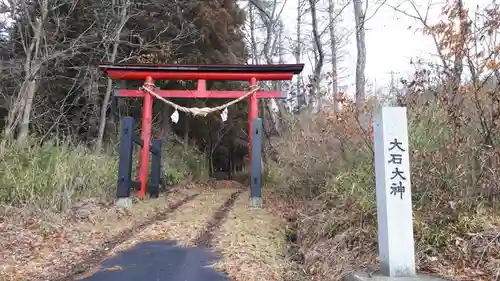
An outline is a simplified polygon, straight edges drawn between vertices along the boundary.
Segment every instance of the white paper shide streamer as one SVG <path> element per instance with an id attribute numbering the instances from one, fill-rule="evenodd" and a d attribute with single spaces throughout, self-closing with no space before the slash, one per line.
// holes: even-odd
<path id="1" fill-rule="evenodd" d="M 225 108 L 224 109 L 220 115 L 221 116 L 222 122 L 223 122 L 227 121 L 228 115 L 228 111 L 227 107 Z"/>
<path id="2" fill-rule="evenodd" d="M 177 110 L 177 108 L 172 115 L 170 117 L 172 121 L 173 122 L 177 124 L 179 120 L 179 114 Z"/>

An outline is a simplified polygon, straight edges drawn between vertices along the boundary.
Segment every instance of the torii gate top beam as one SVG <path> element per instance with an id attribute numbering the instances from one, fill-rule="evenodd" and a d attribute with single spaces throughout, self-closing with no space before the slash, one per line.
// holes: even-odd
<path id="1" fill-rule="evenodd" d="M 248 81 L 253 78 L 260 81 L 273 80 L 291 80 L 294 74 L 299 74 L 303 70 L 304 64 L 287 64 L 265 65 L 184 65 L 160 64 L 100 64 L 99 68 L 103 70 L 111 79 L 136 80 L 144 80 L 147 76 L 155 80 L 221 80 Z"/>

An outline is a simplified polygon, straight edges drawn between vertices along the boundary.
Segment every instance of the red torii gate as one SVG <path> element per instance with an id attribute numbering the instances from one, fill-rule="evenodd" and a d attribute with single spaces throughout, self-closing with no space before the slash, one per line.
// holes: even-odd
<path id="1" fill-rule="evenodd" d="M 291 80 L 294 74 L 299 74 L 303 70 L 304 64 L 255 65 L 183 65 L 161 64 L 100 64 L 99 66 L 111 79 L 136 80 L 144 80 L 144 86 L 165 98 L 212 98 L 235 99 L 244 95 L 246 91 L 219 91 L 206 89 L 206 80 L 218 80 L 249 81 L 250 86 L 258 86 L 258 81 L 283 80 Z M 139 198 L 143 198 L 146 191 L 151 134 L 153 95 L 143 90 L 126 90 L 122 89 L 114 91 L 114 97 L 143 98 L 141 138 L 143 142 L 139 157 L 138 178 L 140 182 Z M 259 91 L 249 96 L 249 125 L 250 157 L 252 153 L 252 121 L 258 117 L 258 98 L 285 98 L 286 94 L 279 91 Z M 198 80 L 197 90 L 156 90 L 154 84 L 155 80 Z M 253 163 L 252 158 L 249 163 Z"/>

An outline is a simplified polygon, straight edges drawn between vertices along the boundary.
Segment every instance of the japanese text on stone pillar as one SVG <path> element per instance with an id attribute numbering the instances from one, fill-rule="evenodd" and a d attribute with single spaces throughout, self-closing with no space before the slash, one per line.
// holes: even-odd
<path id="1" fill-rule="evenodd" d="M 405 150 L 401 141 L 400 143 L 396 137 L 393 141 L 389 142 L 389 147 L 388 149 L 390 153 L 390 158 L 388 162 L 392 168 L 392 175 L 390 179 L 392 182 L 390 188 L 390 194 L 395 196 L 399 195 L 401 200 L 405 191 L 405 182 L 406 180 L 405 173 L 402 169 L 403 154 L 402 154 Z"/>

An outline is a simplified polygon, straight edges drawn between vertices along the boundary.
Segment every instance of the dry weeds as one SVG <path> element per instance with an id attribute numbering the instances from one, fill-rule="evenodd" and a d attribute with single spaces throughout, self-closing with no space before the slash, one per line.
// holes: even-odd
<path id="1" fill-rule="evenodd" d="M 199 192 L 206 188 L 202 186 L 177 188 L 164 198 L 139 202 L 129 211 L 125 212 L 115 207 L 112 202 L 105 202 L 94 199 L 88 199 L 74 207 L 69 214 L 57 215 L 50 213 L 28 211 L 24 209 L 4 208 L 0 218 L 0 260 L 0 280 L 10 281 L 25 280 L 45 280 L 67 274 L 70 266 L 80 262 L 90 255 L 93 250 L 100 249 L 104 242 L 121 232 L 132 227 L 194 193 Z"/>
<path id="2" fill-rule="evenodd" d="M 248 202 L 249 194 L 245 191 L 237 200 L 233 208 L 229 213 L 227 219 L 219 229 L 212 244 L 216 249 L 222 253 L 222 259 L 214 265 L 216 269 L 227 273 L 229 277 L 236 281 L 261 280 L 261 281 L 282 280 L 286 276 L 290 275 L 295 265 L 286 258 L 287 244 L 285 240 L 284 226 L 286 221 L 265 209 L 248 209 Z"/>
<path id="3" fill-rule="evenodd" d="M 431 107 L 414 106 L 409 108 L 409 119 L 415 242 L 418 271 L 446 277 L 455 280 L 500 280 L 500 214 L 498 208 L 500 184 L 498 186 L 500 150 L 483 144 L 478 123 L 471 122 L 467 127 L 456 128 L 448 122 L 447 111 L 437 106 Z M 364 269 L 372 273 L 378 269 L 376 211 L 374 186 L 373 153 L 370 148 L 369 136 L 359 128 L 354 114 L 347 112 L 342 120 L 319 115 L 314 118 L 306 118 L 294 124 L 294 131 L 276 141 L 279 149 L 279 163 L 271 167 L 275 193 L 297 210 L 297 227 L 299 250 L 304 259 L 304 269 L 313 280 L 336 281 L 350 271 Z M 495 145 L 500 139 L 500 131 L 494 131 Z M 301 199 L 300 208 L 294 206 L 296 197 Z M 469 111 L 468 116 L 475 116 Z"/>

